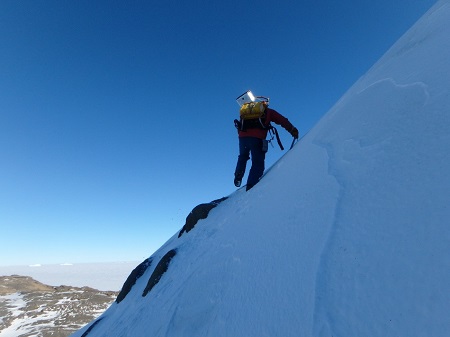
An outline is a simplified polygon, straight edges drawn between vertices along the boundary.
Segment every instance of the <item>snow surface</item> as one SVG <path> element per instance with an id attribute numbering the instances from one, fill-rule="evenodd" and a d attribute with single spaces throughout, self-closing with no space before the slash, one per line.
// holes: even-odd
<path id="1" fill-rule="evenodd" d="M 211 211 L 207 219 L 199 221 L 194 229 L 180 238 L 175 235 L 152 256 L 155 261 L 120 304 L 113 303 L 89 333 L 89 337 L 113 336 L 215 336 L 321 336 L 393 336 L 449 336 L 450 324 L 450 0 L 440 1 L 415 24 L 341 99 L 310 132 L 267 173 L 258 185 L 248 192 L 240 189 Z M 145 298 L 141 295 L 158 261 L 172 248 L 178 251 L 160 281 Z M 87 330 L 88 326 L 73 335 L 79 337 Z"/>
<path id="2" fill-rule="evenodd" d="M 23 336 L 34 332 L 41 321 L 51 320 L 57 317 L 59 313 L 51 311 L 43 315 L 35 315 L 31 317 L 27 315 L 23 318 L 19 317 L 23 313 L 23 309 L 27 306 L 23 295 L 19 293 L 14 294 L 0 296 L 0 302 L 5 302 L 7 306 L 13 309 L 13 317 L 17 317 L 13 321 L 11 325 L 4 329 L 0 330 L 0 337 L 12 337 Z"/>

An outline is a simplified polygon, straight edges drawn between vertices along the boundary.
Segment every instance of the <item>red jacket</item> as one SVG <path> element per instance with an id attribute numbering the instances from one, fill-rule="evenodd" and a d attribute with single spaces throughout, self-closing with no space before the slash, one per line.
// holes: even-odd
<path id="1" fill-rule="evenodd" d="M 291 132 L 294 128 L 287 118 L 283 116 L 275 110 L 268 108 L 266 110 L 266 118 L 265 123 L 266 127 L 271 121 L 281 126 L 289 132 Z M 267 134 L 268 130 L 260 128 L 250 128 L 243 131 L 239 131 L 239 137 L 254 137 L 262 139 L 266 139 Z"/>

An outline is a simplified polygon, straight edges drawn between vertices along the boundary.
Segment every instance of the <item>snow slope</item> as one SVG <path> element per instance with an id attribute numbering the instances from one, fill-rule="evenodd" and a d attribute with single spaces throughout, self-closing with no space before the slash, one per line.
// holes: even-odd
<path id="1" fill-rule="evenodd" d="M 151 257 L 151 263 L 122 302 L 113 304 L 97 321 L 72 335 L 76 337 L 205 336 L 324 336 L 448 336 L 450 329 L 450 75 L 450 0 L 438 1 L 342 98 L 309 133 L 268 172 L 258 185 L 248 192 L 240 189 L 212 210 L 207 219 L 199 221 L 194 229 L 179 238 L 175 235 Z M 160 259 L 172 249 L 176 252 L 158 283 L 143 297 L 143 292 Z"/>

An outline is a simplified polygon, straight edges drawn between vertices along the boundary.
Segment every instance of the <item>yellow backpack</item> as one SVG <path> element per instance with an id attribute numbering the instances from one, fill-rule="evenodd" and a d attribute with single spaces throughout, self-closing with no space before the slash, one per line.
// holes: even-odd
<path id="1" fill-rule="evenodd" d="M 268 105 L 268 101 L 259 101 L 255 102 L 251 102 L 243 104 L 240 109 L 240 116 L 241 120 L 255 119 L 262 118 Z"/>

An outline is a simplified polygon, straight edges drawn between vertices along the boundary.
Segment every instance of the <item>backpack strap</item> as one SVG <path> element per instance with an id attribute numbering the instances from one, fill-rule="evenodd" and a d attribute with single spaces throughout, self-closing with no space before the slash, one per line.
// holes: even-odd
<path id="1" fill-rule="evenodd" d="M 236 118 L 234 121 L 235 126 L 238 130 L 242 131 L 246 131 L 248 129 L 265 129 L 269 128 L 264 125 L 265 120 L 265 116 L 261 118 L 247 119 L 243 119 L 241 118 L 239 122 Z"/>
<path id="2" fill-rule="evenodd" d="M 268 127 L 267 127 L 269 130 L 269 132 L 274 133 L 278 144 L 281 150 L 283 151 L 284 149 L 283 144 L 282 146 L 281 140 L 278 133 L 277 129 L 269 123 Z"/>
<path id="3" fill-rule="evenodd" d="M 264 126 L 261 120 L 259 118 L 260 125 L 263 128 L 267 129 L 272 136 L 272 140 L 273 138 L 273 134 L 274 134 L 277 140 L 277 142 L 279 146 L 282 151 L 284 150 L 284 148 L 282 144 L 277 130 L 274 126 L 269 123 L 269 125 L 264 127 Z M 240 131 L 244 131 L 244 121 L 242 120 L 240 121 L 236 119 L 234 120 L 234 124 L 237 130 Z"/>

